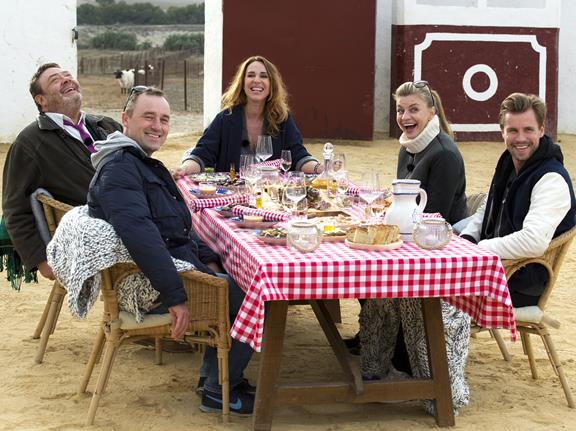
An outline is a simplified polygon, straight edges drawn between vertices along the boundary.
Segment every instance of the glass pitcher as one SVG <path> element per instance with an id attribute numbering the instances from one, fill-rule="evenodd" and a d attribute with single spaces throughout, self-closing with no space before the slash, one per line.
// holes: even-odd
<path id="1" fill-rule="evenodd" d="M 428 218 L 422 220 L 414 226 L 413 237 L 417 245 L 425 249 L 439 249 L 444 247 L 451 240 L 453 233 L 451 225 L 442 218 Z"/>
<path id="2" fill-rule="evenodd" d="M 295 249 L 302 252 L 311 252 L 315 250 L 320 246 L 322 239 L 322 233 L 319 226 L 315 223 L 310 221 L 294 221 L 288 226 L 287 233 L 287 241 L 288 247 Z"/>

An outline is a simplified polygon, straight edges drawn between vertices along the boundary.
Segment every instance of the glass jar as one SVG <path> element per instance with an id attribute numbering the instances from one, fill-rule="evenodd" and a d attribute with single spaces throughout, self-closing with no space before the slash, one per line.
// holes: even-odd
<path id="1" fill-rule="evenodd" d="M 451 225 L 442 218 L 426 218 L 428 219 L 423 219 L 415 225 L 413 232 L 413 238 L 417 245 L 425 249 L 439 249 L 444 247 L 451 240 L 453 233 Z"/>
<path id="2" fill-rule="evenodd" d="M 311 252 L 315 250 L 320 246 L 322 239 L 322 233 L 319 227 L 316 223 L 309 221 L 294 221 L 288 226 L 287 233 L 287 241 L 288 247 L 295 249 L 302 252 Z"/>

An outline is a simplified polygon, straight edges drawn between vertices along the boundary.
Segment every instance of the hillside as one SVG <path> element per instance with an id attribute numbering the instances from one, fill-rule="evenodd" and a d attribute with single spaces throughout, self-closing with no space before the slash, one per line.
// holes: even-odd
<path id="1" fill-rule="evenodd" d="M 159 7 L 163 8 L 167 8 L 171 6 L 187 6 L 187 5 L 204 3 L 204 0 L 117 0 L 117 2 L 122 1 L 128 4 L 139 3 L 147 2 Z M 80 5 L 87 3 L 92 4 L 96 4 L 95 0 L 77 0 L 77 4 Z"/>

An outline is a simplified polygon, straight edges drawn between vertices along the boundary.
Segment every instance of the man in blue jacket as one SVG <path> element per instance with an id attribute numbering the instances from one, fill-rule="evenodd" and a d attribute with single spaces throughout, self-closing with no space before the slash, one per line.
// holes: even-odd
<path id="1" fill-rule="evenodd" d="M 107 221 L 112 225 L 140 269 L 150 280 L 152 285 L 159 293 L 160 304 L 155 312 L 170 312 L 172 316 L 172 336 L 177 339 L 184 335 L 189 319 L 186 293 L 171 257 L 191 262 L 198 270 L 225 278 L 229 281 L 230 311 L 234 318 L 243 301 L 244 293 L 220 267 L 218 256 L 201 241 L 192 229 L 190 213 L 170 173 L 160 161 L 151 157 L 166 141 L 170 125 L 170 107 L 162 91 L 147 87 L 135 87 L 129 97 L 121 117 L 124 131 L 111 134 L 106 140 L 94 143 L 98 151 L 91 157 L 96 172 L 90 186 L 88 201 L 90 215 Z M 230 409 L 231 414 L 243 415 L 252 414 L 255 390 L 243 377 L 243 372 L 251 357 L 252 349 L 246 344 L 233 340 L 232 347 L 229 355 Z M 222 410 L 221 388 L 218 382 L 217 356 L 213 348 L 207 348 L 201 373 L 205 373 L 205 379 L 201 379 L 202 399 L 201 410 L 209 412 L 217 412 Z"/>

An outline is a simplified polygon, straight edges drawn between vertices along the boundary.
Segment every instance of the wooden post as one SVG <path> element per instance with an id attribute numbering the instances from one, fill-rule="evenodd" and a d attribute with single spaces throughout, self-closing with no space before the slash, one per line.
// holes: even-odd
<path id="1" fill-rule="evenodd" d="M 187 60 L 184 60 L 184 109 L 186 112 L 187 108 Z"/>
<path id="2" fill-rule="evenodd" d="M 165 60 L 163 57 L 161 60 L 161 74 L 160 87 L 163 91 L 164 87 L 164 83 L 165 67 Z"/>

